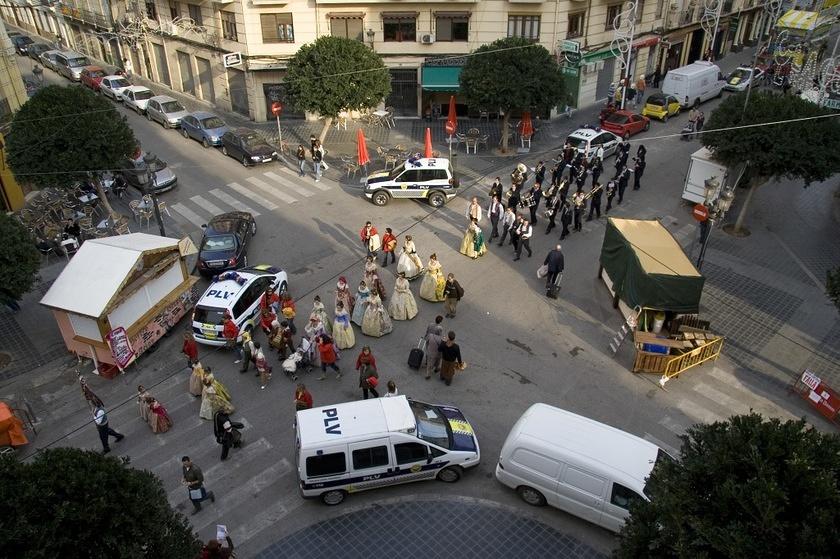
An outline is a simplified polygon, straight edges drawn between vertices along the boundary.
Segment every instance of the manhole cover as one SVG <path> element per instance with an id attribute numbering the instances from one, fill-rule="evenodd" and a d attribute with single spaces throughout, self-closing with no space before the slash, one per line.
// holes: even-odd
<path id="1" fill-rule="evenodd" d="M 0 352 L 0 369 L 4 368 L 10 364 L 12 360 L 12 358 L 10 354 L 4 352 Z"/>

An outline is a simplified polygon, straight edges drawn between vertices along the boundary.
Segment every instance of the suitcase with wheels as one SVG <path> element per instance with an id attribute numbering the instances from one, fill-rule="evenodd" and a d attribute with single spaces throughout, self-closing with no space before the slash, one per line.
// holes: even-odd
<path id="1" fill-rule="evenodd" d="M 553 284 L 548 287 L 546 294 L 547 297 L 554 299 L 558 299 L 558 293 L 560 289 L 560 285 L 562 278 L 562 272 L 557 275 L 557 276 Z"/>
<path id="2" fill-rule="evenodd" d="M 419 369 L 423 361 L 424 355 L 424 351 L 425 341 L 422 337 L 419 342 L 417 347 L 411 349 L 408 359 L 408 367 L 415 369 Z"/>

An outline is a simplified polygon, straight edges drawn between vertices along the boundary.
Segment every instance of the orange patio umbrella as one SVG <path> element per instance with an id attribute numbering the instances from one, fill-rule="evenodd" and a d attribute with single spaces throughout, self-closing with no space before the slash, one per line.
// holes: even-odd
<path id="1" fill-rule="evenodd" d="M 357 131 L 357 161 L 360 166 L 366 166 L 370 161 L 370 160 L 363 131 L 360 127 Z"/>
<path id="2" fill-rule="evenodd" d="M 446 125 L 446 130 L 447 134 L 451 136 L 455 134 L 457 130 L 457 121 L 456 108 L 455 97 L 454 95 L 450 97 L 448 115 Z"/>
<path id="3" fill-rule="evenodd" d="M 424 154 L 425 158 L 433 158 L 433 154 L 431 132 L 430 128 L 427 127 L 425 131 L 425 152 Z"/>
<path id="4" fill-rule="evenodd" d="M 519 131 L 521 136 L 526 138 L 532 136 L 534 132 L 534 130 L 530 111 L 525 111 L 522 116 L 522 118 Z"/>

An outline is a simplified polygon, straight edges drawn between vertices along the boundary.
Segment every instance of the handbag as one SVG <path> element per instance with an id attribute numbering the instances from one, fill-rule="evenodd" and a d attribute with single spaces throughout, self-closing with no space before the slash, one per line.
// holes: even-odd
<path id="1" fill-rule="evenodd" d="M 205 489 L 202 487 L 195 489 L 189 489 L 189 499 L 196 501 L 203 500 L 205 495 Z"/>
<path id="2" fill-rule="evenodd" d="M 540 280 L 541 279 L 546 277 L 548 273 L 548 266 L 545 264 L 540 266 L 537 270 L 537 276 Z"/>
<path id="3" fill-rule="evenodd" d="M 371 376 L 366 379 L 367 383 L 370 388 L 376 388 L 378 385 L 378 378 L 374 376 Z"/>

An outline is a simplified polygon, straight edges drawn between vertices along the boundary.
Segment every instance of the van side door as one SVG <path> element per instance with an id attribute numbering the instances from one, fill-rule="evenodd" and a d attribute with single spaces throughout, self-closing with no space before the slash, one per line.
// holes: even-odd
<path id="1" fill-rule="evenodd" d="M 558 506 L 574 515 L 594 523 L 600 524 L 603 505 L 608 484 L 606 479 L 602 477 L 578 467 L 567 464 L 561 473 L 560 483 L 558 485 L 558 497 L 562 503 Z"/>
<path id="2" fill-rule="evenodd" d="M 436 463 L 437 459 L 445 455 L 443 451 L 419 441 L 394 442 L 395 467 L 396 475 L 404 482 L 435 478 L 438 470 L 445 465 L 445 460 L 440 460 Z"/>
<path id="3" fill-rule="evenodd" d="M 388 438 L 383 438 L 348 444 L 351 471 L 349 492 L 359 491 L 403 482 L 394 476 L 393 460 L 390 448 L 390 442 Z"/>
<path id="4" fill-rule="evenodd" d="M 638 493 L 618 483 L 612 482 L 610 492 L 609 499 L 605 502 L 600 525 L 612 531 L 617 532 L 622 528 L 629 514 L 629 505 L 635 500 L 645 500 Z"/>
<path id="5" fill-rule="evenodd" d="M 391 191 L 392 196 L 395 198 L 409 198 L 417 196 L 418 188 L 418 183 L 420 170 L 411 168 L 404 171 L 395 179 L 396 186 Z"/>

